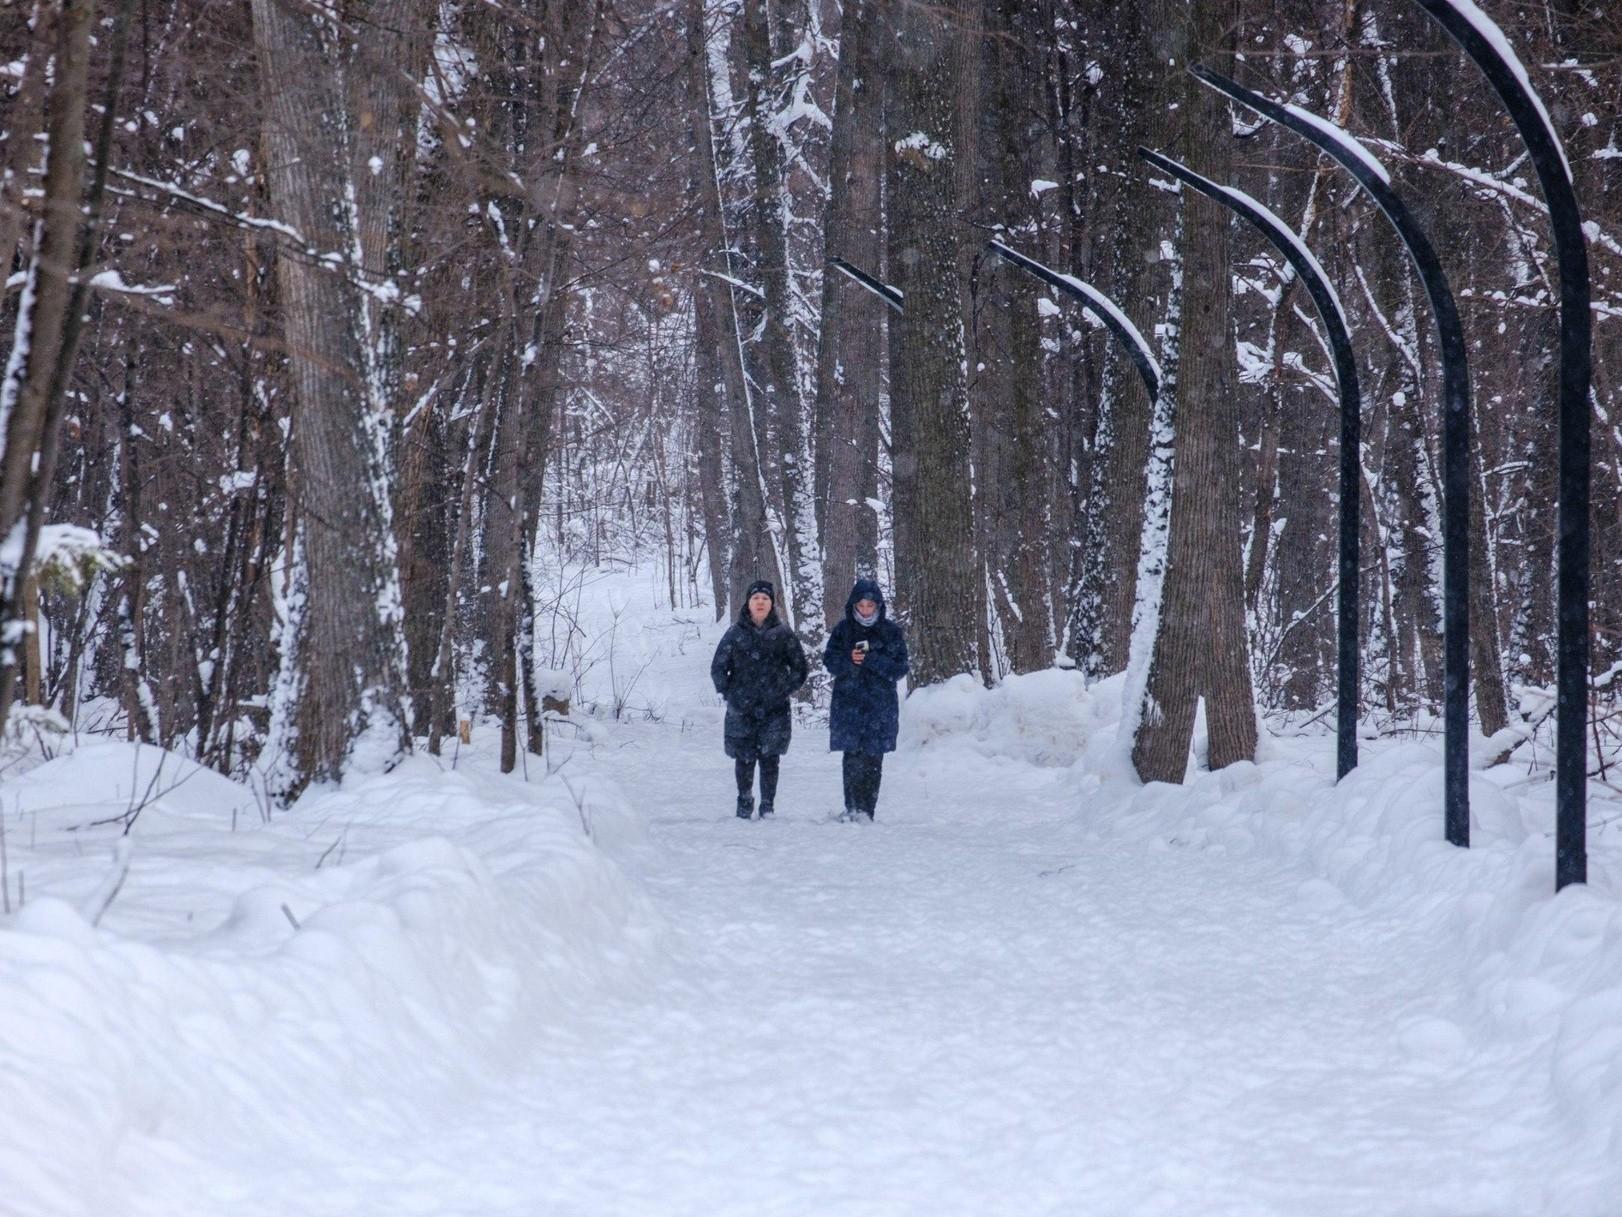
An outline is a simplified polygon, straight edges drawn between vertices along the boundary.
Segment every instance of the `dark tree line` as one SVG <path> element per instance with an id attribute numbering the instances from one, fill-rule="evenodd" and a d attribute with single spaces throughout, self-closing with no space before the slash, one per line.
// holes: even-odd
<path id="1" fill-rule="evenodd" d="M 98 728 L 186 750 L 227 773 L 257 764 L 283 793 L 441 741 L 463 719 L 498 720 L 507 768 L 544 747 L 544 708 L 568 665 L 567 570 L 621 560 L 657 563 L 671 603 L 729 613 L 746 582 L 768 576 L 808 642 L 838 617 L 855 574 L 883 577 L 914 634 L 919 681 L 1075 664 L 1092 680 L 1124 672 L 1141 775 L 1178 780 L 1202 698 L 1214 767 L 1255 754 L 1258 712 L 1308 719 L 1334 695 L 1336 421 L 1333 375 L 1309 299 L 1281 257 L 1221 209 L 1155 179 L 1134 154 L 1149 145 L 1266 202 L 1314 248 L 1346 302 L 1364 384 L 1363 707 L 1377 729 L 1426 728 L 1441 701 L 1438 358 L 1425 301 L 1397 243 L 1366 198 L 1303 142 L 1232 110 L 1185 71 L 1199 61 L 1347 126 L 1386 163 L 1443 256 L 1464 312 L 1474 392 L 1471 653 L 1482 731 L 1541 718 L 1553 676 L 1555 310 L 1542 202 L 1513 131 L 1473 69 L 1407 0 L 938 0 L 502 0 L 498 3 L 30 0 L 0 20 L 0 244 L 6 253 L 0 434 L 0 705 L 11 731 Z M 1595 281 L 1595 761 L 1605 764 L 1622 634 L 1618 349 L 1622 342 L 1622 20 L 1610 5 L 1568 1 L 1533 7 L 1491 3 L 1565 137 L 1590 231 Z M 1091 317 L 984 250 L 991 236 L 1110 293 L 1154 346 L 1165 376 L 1157 401 Z M 900 312 L 825 268 L 843 257 L 903 292 Z"/>

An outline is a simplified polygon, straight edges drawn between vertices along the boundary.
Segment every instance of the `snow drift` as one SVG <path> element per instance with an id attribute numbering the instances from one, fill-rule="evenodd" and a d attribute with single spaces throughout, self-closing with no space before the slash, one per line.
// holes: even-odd
<path id="1" fill-rule="evenodd" d="M 10 833 L 33 836 L 26 905 L 0 931 L 0 1071 L 8 1100 L 0 1110 L 0 1210 L 33 1216 L 130 1212 L 131 1198 L 104 1193 L 112 1162 L 173 1153 L 274 1163 L 313 1141 L 350 1149 L 500 1082 L 502 1071 L 547 1023 L 570 1017 L 584 999 L 637 981 L 660 934 L 655 915 L 593 839 L 634 848 L 640 825 L 600 774 L 549 779 L 538 786 L 448 771 L 421 757 L 392 773 L 312 796 L 267 822 L 250 791 L 157 749 L 120 745 L 90 746 L 9 783 L 0 796 Z M 161 1175 L 183 1187 L 185 1162 L 169 1162 Z M 183 1200 L 154 1197 L 151 1212 Z"/>
<path id="2" fill-rule="evenodd" d="M 1603 832 L 1603 811 L 1591 812 L 1590 882 L 1554 894 L 1554 809 L 1551 786 L 1508 766 L 1471 773 L 1472 848 L 1458 850 L 1443 837 L 1441 747 L 1427 742 L 1364 741 L 1361 766 L 1336 785 L 1332 736 L 1268 740 L 1262 764 L 1240 764 L 1215 772 L 1192 766 L 1186 785 L 1142 784 L 1122 767 L 1115 731 L 1121 714 L 1120 678 L 1086 689 L 1075 673 L 1054 671 L 1008 678 L 990 690 L 966 676 L 914 694 L 903 709 L 903 743 L 924 760 L 943 751 L 1073 769 L 1078 809 L 1106 835 L 1140 839 L 1151 848 L 1173 847 L 1236 856 L 1260 853 L 1299 865 L 1312 876 L 1300 885 L 1301 901 L 1356 917 L 1362 908 L 1398 909 L 1420 931 L 1452 941 L 1471 985 L 1464 1006 L 1444 1014 L 1415 1012 L 1400 1047 L 1421 1065 L 1442 1069 L 1467 1069 L 1512 1042 L 1521 1056 L 1547 1062 L 1551 1104 L 1583 1152 L 1597 1159 L 1622 1162 L 1622 842 Z M 1591 1192 L 1550 1197 L 1550 1212 L 1591 1212 Z"/>

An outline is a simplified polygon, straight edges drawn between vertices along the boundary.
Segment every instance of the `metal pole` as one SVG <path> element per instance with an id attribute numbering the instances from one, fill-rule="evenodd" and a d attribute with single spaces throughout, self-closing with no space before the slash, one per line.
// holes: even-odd
<path id="1" fill-rule="evenodd" d="M 1445 836 L 1455 846 L 1469 845 L 1468 760 L 1468 454 L 1470 398 L 1466 350 L 1457 308 L 1442 266 L 1429 239 L 1390 184 L 1390 175 L 1371 153 L 1342 129 L 1307 111 L 1270 100 L 1201 65 L 1188 69 L 1202 82 L 1317 145 L 1350 172 L 1392 222 L 1414 262 L 1432 306 L 1443 365 L 1443 520 L 1445 737 L 1444 750 Z"/>
<path id="2" fill-rule="evenodd" d="M 1162 376 L 1158 362 L 1137 328 L 1113 300 L 1093 286 L 1071 275 L 1058 272 L 1014 250 L 1000 241 L 994 239 L 988 242 L 988 247 L 1001 257 L 1077 300 L 1121 343 L 1133 361 L 1145 385 L 1151 402 L 1157 400 Z"/>
<path id="3" fill-rule="evenodd" d="M 1170 174 L 1246 219 L 1282 253 L 1308 288 L 1326 331 L 1333 357 L 1340 398 L 1338 660 L 1337 781 L 1357 766 L 1357 716 L 1359 681 L 1358 614 L 1360 569 L 1360 388 L 1344 309 L 1320 263 L 1301 239 L 1281 218 L 1244 191 L 1220 184 L 1159 153 L 1140 146 L 1137 154 L 1150 164 Z"/>
<path id="4" fill-rule="evenodd" d="M 828 257 L 828 263 L 870 292 L 879 297 L 893 310 L 899 313 L 904 312 L 903 293 L 898 289 L 866 273 L 839 257 Z"/>
<path id="5" fill-rule="evenodd" d="M 1586 881 L 1586 730 L 1589 659 L 1589 457 L 1591 349 L 1590 289 L 1584 232 L 1570 169 L 1548 113 L 1498 26 L 1469 0 L 1417 0 L 1478 65 L 1510 114 L 1526 145 L 1547 201 L 1560 279 L 1560 334 L 1558 555 L 1557 728 L 1556 777 L 1557 811 L 1556 888 Z"/>

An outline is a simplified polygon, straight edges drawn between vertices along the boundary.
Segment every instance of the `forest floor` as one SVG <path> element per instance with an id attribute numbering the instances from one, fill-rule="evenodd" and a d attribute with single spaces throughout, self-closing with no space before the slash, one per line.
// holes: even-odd
<path id="1" fill-rule="evenodd" d="M 487 741 L 264 814 L 211 774 L 150 782 L 129 745 L 93 745 L 0 785 L 12 877 L 27 867 L 27 906 L 0 924 L 0 1075 L 23 1096 L 0 1116 L 0 1214 L 548 1215 L 998 1214 L 1612 1217 L 1622 1209 L 1622 849 L 1598 834 L 1595 884 L 1553 899 L 1545 804 L 1478 773 L 1479 843 L 1466 854 L 1440 842 L 1438 746 L 1375 742 L 1363 769 L 1335 789 L 1326 737 L 1271 741 L 1260 764 L 1146 789 L 1123 776 L 1113 755 L 1111 685 L 1088 694 L 1067 673 L 1040 674 L 989 693 L 958 685 L 914 698 L 871 825 L 838 824 L 839 766 L 812 714 L 798 724 L 773 822 L 738 822 L 706 670 L 716 630 L 666 616 L 627 633 L 648 655 L 615 723 L 567 741 L 528 783 L 490 773 Z M 130 806 L 131 781 L 151 797 L 120 860 L 107 854 L 122 827 L 88 825 Z"/>

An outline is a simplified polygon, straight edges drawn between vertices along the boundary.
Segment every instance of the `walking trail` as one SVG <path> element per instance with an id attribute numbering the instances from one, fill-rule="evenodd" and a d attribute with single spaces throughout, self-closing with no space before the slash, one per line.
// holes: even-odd
<path id="1" fill-rule="evenodd" d="M 645 988 L 552 1029 L 509 1083 L 401 1159 L 366 1211 L 437 1213 L 453 1184 L 470 1212 L 549 1214 L 1099 1214 L 1447 1215 L 1541 1212 L 1539 1163 L 1558 1151 L 1537 1064 L 1462 1052 L 1447 1030 L 1456 968 L 1420 928 L 1351 907 L 1289 863 L 1144 831 L 1120 832 L 1091 814 L 1073 773 L 938 751 L 891 758 L 875 825 L 828 823 L 838 803 L 838 764 L 804 728 L 784 766 L 780 817 L 764 824 L 731 818 L 730 767 L 705 733 L 650 726 L 621 740 L 613 771 L 633 802 L 649 810 L 653 846 L 626 860 L 672 928 L 669 967 Z"/>

